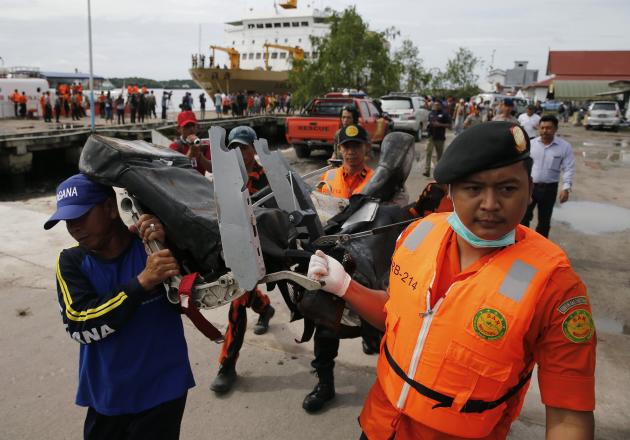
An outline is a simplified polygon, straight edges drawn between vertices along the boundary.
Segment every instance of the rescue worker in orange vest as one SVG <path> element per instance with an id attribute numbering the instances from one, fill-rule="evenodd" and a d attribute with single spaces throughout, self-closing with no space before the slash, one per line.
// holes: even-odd
<path id="1" fill-rule="evenodd" d="M 16 119 L 18 116 L 18 108 L 20 101 L 20 95 L 17 89 L 15 89 L 13 93 L 9 96 L 10 101 L 13 102 L 14 106 L 14 111 Z"/>
<path id="2" fill-rule="evenodd" d="M 410 225 L 399 237 L 391 265 L 388 292 L 370 290 L 351 280 L 340 263 L 319 251 L 311 259 L 308 276 L 324 282 L 323 289 L 342 298 L 365 319 L 386 331 L 377 366 L 377 379 L 368 396 L 359 419 L 364 439 L 457 439 L 461 438 L 506 439 L 511 423 L 518 417 L 535 363 L 542 402 L 546 407 L 546 439 L 592 439 L 594 435 L 594 377 L 596 337 L 587 290 L 560 247 L 519 223 L 533 194 L 528 136 L 519 125 L 504 121 L 475 125 L 454 139 L 435 169 L 436 182 L 448 185 L 455 212 L 431 215 Z"/>
<path id="3" fill-rule="evenodd" d="M 373 174 L 373 170 L 365 165 L 366 152 L 370 145 L 368 135 L 364 128 L 358 125 L 348 125 L 339 133 L 339 152 L 343 161 L 341 167 L 332 169 L 324 173 L 317 187 L 318 191 L 340 198 L 348 198 L 353 194 L 358 193 L 365 185 Z"/>
<path id="4" fill-rule="evenodd" d="M 267 332 L 270 319 L 275 315 L 275 309 L 270 303 L 269 297 L 256 288 L 235 300 L 231 303 L 228 317 L 229 321 L 224 340 L 219 361 L 220 367 L 216 377 L 210 387 L 216 394 L 225 394 L 231 389 L 237 379 L 235 367 L 244 339 L 247 323 L 247 314 L 246 309 L 249 307 L 259 315 L 258 321 L 254 326 L 254 334 L 261 335 Z M 248 174 L 247 188 L 251 196 L 268 185 L 268 180 L 262 167 L 255 159 L 254 141 L 258 138 L 255 132 L 250 126 L 239 126 L 231 130 L 228 137 L 228 149 L 239 148 L 241 152 L 246 170 Z"/>
<path id="5" fill-rule="evenodd" d="M 42 113 L 44 122 L 52 122 L 52 106 L 50 96 L 50 91 L 45 91 L 40 98 L 40 102 L 42 109 Z"/>
<path id="6" fill-rule="evenodd" d="M 28 99 L 25 93 L 25 91 L 23 91 L 21 95 L 17 96 L 19 97 L 19 113 L 20 117 L 25 118 L 26 118 L 27 114 L 27 105 Z"/>
<path id="7" fill-rule="evenodd" d="M 317 187 L 320 192 L 339 198 L 349 199 L 351 195 L 359 193 L 373 174 L 373 170 L 365 165 L 366 150 L 370 147 L 368 135 L 364 128 L 357 125 L 349 124 L 341 128 L 338 136 L 339 154 L 343 161 L 342 166 L 327 171 L 322 177 Z M 318 382 L 312 391 L 305 396 L 302 405 L 303 409 L 310 413 L 319 411 L 330 401 L 335 397 L 334 374 L 335 358 L 337 357 L 340 341 L 338 337 L 326 331 L 324 327 L 317 326 L 314 338 L 314 359 L 310 363 L 318 378 Z M 373 331 L 362 332 L 363 342 L 363 351 L 367 354 L 375 354 L 377 343 L 370 340 L 372 333 L 378 333 L 374 328 Z M 375 336 L 377 342 L 380 335 Z"/>

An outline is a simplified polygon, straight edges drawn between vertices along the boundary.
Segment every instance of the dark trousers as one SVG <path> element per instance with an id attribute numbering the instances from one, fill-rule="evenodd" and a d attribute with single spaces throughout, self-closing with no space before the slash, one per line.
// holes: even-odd
<path id="1" fill-rule="evenodd" d="M 315 357 L 311 363 L 312 368 L 315 370 L 321 382 L 333 382 L 334 378 L 334 369 L 335 363 L 334 361 L 337 356 L 340 343 L 339 338 L 331 337 L 330 332 L 323 327 L 317 325 L 314 340 L 314 353 Z M 369 324 L 365 321 L 361 320 L 361 336 L 364 345 L 370 348 L 374 353 L 379 353 L 380 343 L 383 333 Z"/>
<path id="2" fill-rule="evenodd" d="M 316 371 L 320 382 L 333 382 L 334 374 L 335 359 L 337 356 L 340 343 L 340 339 L 336 338 L 332 338 L 322 334 L 327 333 L 324 328 L 317 326 L 314 338 L 314 353 L 315 357 L 311 363 L 312 368 Z"/>
<path id="3" fill-rule="evenodd" d="M 231 302 L 229 311 L 228 324 L 219 360 L 220 364 L 227 367 L 234 367 L 238 358 L 239 353 L 244 341 L 245 334 L 247 323 L 247 314 L 246 310 L 248 306 L 258 314 L 262 314 L 270 304 L 269 297 L 257 289 L 246 293 L 235 300 Z"/>
<path id="4" fill-rule="evenodd" d="M 538 223 L 535 231 L 548 238 L 550 227 L 550 223 L 555 202 L 558 190 L 558 182 L 554 183 L 534 183 L 534 186 L 532 196 L 532 202 L 528 207 L 521 224 L 528 227 L 533 217 L 533 212 L 536 207 L 538 207 Z"/>
<path id="5" fill-rule="evenodd" d="M 84 426 L 84 440 L 91 440 L 175 440 L 179 439 L 181 422 L 184 411 L 187 394 L 180 398 L 166 402 L 148 410 L 135 414 L 129 414 L 114 416 L 107 416 L 99 413 L 92 408 L 88 408 Z"/>

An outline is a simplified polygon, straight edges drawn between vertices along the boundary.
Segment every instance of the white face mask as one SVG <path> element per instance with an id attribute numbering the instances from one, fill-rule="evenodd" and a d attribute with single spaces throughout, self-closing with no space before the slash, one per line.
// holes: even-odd
<path id="1" fill-rule="evenodd" d="M 453 203 L 454 212 L 448 217 L 448 222 L 449 224 L 456 234 L 472 246 L 476 248 L 496 248 L 508 246 L 515 243 L 515 229 L 514 229 L 503 236 L 495 240 L 488 240 L 480 238 L 467 228 L 463 223 L 457 214 L 451 191 L 452 186 L 449 183 L 448 188 L 448 196 Z"/>

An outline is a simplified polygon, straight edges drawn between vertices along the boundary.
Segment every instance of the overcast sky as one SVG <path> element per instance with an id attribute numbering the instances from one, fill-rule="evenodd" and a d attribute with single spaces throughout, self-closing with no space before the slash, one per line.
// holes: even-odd
<path id="1" fill-rule="evenodd" d="M 329 6 L 339 11 L 353 4 L 373 29 L 382 30 L 393 25 L 401 31 L 401 37 L 392 43 L 395 47 L 404 38 L 409 38 L 417 45 L 426 68 L 443 67 L 459 46 L 467 47 L 485 61 L 484 71 L 489 67 L 494 50 L 494 66 L 503 69 L 512 67 L 515 60 L 529 60 L 529 67 L 540 69 L 539 79 L 545 76 L 548 49 L 563 50 L 603 50 L 630 49 L 630 0 L 476 0 L 357 0 L 315 0 L 316 6 Z M 190 53 L 197 52 L 199 25 L 202 31 L 202 48 L 212 44 L 224 44 L 223 32 L 224 22 L 241 18 L 250 5 L 268 2 L 271 6 L 274 0 L 189 0 L 183 1 L 161 0 L 92 0 L 92 19 L 95 74 L 108 77 L 139 76 L 157 79 L 189 78 Z M 88 70 L 87 0 L 0 0 L 0 54 L 6 66 L 38 66 L 41 70 L 58 71 Z"/>

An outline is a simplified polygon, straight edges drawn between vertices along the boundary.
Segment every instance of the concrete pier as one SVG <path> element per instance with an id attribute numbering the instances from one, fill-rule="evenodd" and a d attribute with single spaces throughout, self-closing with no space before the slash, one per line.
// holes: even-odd
<path id="1" fill-rule="evenodd" d="M 92 132 L 83 125 L 76 127 L 71 124 L 59 124 L 70 128 L 51 128 L 20 133 L 3 130 L 0 135 L 0 174 L 9 175 L 13 189 L 19 191 L 23 183 L 24 175 L 32 170 L 33 155 L 44 151 L 59 150 L 68 164 L 77 164 L 82 147 Z M 208 119 L 199 121 L 199 132 L 206 132 L 213 125 L 217 125 L 229 130 L 239 125 L 247 125 L 253 127 L 260 135 L 269 139 L 276 139 L 283 138 L 284 132 L 284 125 L 286 117 L 281 115 L 262 115 L 246 117 L 234 118 Z M 176 125 L 171 121 L 158 120 L 140 125 L 136 124 L 99 126 L 94 130 L 97 134 L 131 140 L 143 139 L 151 141 L 151 131 L 155 130 L 167 137 L 172 138 L 176 136 Z"/>

